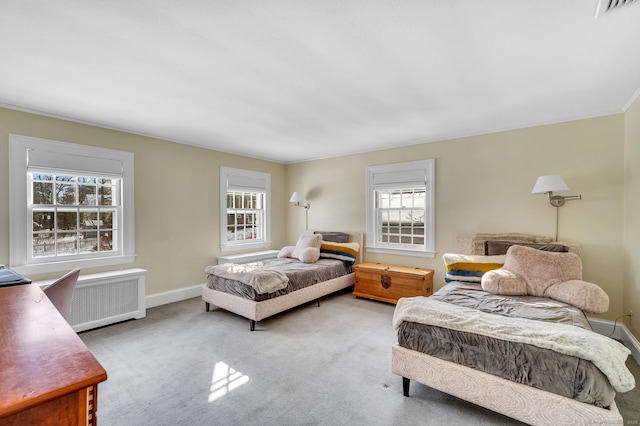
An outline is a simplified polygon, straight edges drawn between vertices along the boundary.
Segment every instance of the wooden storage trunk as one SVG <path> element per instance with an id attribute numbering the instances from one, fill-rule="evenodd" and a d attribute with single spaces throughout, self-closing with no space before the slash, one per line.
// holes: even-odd
<path id="1" fill-rule="evenodd" d="M 355 283 L 353 296 L 367 298 L 395 304 L 399 298 L 403 297 L 424 296 L 430 296 L 433 292 L 433 270 L 428 269 L 407 267 L 378 263 L 363 263 L 354 266 L 355 272 Z"/>

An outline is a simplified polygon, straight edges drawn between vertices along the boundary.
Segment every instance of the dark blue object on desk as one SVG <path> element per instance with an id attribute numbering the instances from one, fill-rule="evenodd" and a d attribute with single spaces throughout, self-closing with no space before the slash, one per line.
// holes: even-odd
<path id="1" fill-rule="evenodd" d="M 30 284 L 32 281 L 18 274 L 10 269 L 6 268 L 4 265 L 0 265 L 0 287 L 25 284 Z"/>

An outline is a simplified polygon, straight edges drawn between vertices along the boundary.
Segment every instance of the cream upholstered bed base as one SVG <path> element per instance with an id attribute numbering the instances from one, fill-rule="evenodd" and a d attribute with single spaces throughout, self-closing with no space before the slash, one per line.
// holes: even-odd
<path id="1" fill-rule="evenodd" d="M 321 297 L 338 291 L 354 284 L 354 274 L 352 273 L 347 275 L 323 282 L 274 298 L 258 302 L 227 293 L 214 290 L 209 288 L 204 284 L 202 288 L 202 298 L 205 302 L 234 313 L 246 318 L 250 320 L 250 327 L 253 332 L 256 322 L 289 309 L 320 298 Z"/>
<path id="2" fill-rule="evenodd" d="M 600 408 L 529 386 L 510 381 L 505 379 L 402 347 L 396 344 L 392 348 L 392 372 L 403 377 L 403 391 L 405 396 L 409 396 L 409 381 L 412 380 L 504 415 L 532 425 L 551 425 L 568 424 L 575 425 L 612 424 L 623 424 L 623 420 L 614 401 L 609 409 Z"/>
<path id="3" fill-rule="evenodd" d="M 246 318 L 250 320 L 250 329 L 254 331 L 256 322 L 295 307 L 346 288 L 354 284 L 354 272 L 340 277 L 319 283 L 284 295 L 258 302 L 208 288 L 205 283 L 202 287 L 202 298 L 206 303 L 206 310 L 209 311 L 209 304 L 213 305 Z M 363 242 L 363 233 L 350 233 L 349 242 L 357 242 L 360 247 L 355 264 L 362 262 Z"/>
<path id="4" fill-rule="evenodd" d="M 604 409 L 532 387 L 514 382 L 480 371 L 402 347 L 397 344 L 392 347 L 392 372 L 403 377 L 403 393 L 409 397 L 409 384 L 412 380 L 483 407 L 529 424 L 538 425 L 550 425 L 569 424 L 573 425 L 614 424 L 623 424 L 623 420 L 614 401 L 609 409 Z M 457 252 L 463 254 L 484 254 L 484 240 L 503 240 L 537 242 L 551 242 L 549 238 L 526 234 L 514 233 L 505 234 L 477 234 L 472 237 L 457 237 Z M 581 255 L 581 248 L 579 244 L 565 244 L 569 246 L 571 252 Z"/>

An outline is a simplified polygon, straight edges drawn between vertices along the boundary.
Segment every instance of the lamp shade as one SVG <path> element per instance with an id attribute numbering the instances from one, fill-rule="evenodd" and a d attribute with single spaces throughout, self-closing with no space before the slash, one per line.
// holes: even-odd
<path id="1" fill-rule="evenodd" d="M 569 191 L 569 187 L 565 183 L 561 177 L 557 175 L 539 176 L 532 190 L 531 194 L 542 194 L 550 192 L 564 192 Z"/>
<path id="2" fill-rule="evenodd" d="M 304 194 L 301 192 L 294 192 L 291 197 L 289 201 L 289 202 L 294 203 L 306 203 L 306 200 Z"/>

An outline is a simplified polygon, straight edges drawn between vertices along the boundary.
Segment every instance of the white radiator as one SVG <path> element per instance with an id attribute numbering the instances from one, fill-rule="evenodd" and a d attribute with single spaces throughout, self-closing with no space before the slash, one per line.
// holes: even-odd
<path id="1" fill-rule="evenodd" d="M 77 332 L 99 327 L 130 319 L 138 319 L 146 316 L 145 297 L 145 279 L 146 269 L 130 269 L 83 275 L 80 275 L 74 291 L 69 322 L 73 329 Z M 42 285 L 47 283 L 38 283 Z"/>

